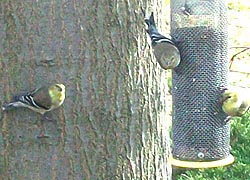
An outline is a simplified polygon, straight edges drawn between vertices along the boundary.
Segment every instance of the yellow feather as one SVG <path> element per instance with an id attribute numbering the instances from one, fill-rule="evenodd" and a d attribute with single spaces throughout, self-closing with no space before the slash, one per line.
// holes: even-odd
<path id="1" fill-rule="evenodd" d="M 227 90 L 223 93 L 222 97 L 222 101 L 223 103 L 222 108 L 224 112 L 230 116 L 241 116 L 245 114 L 245 113 L 248 109 L 250 105 L 250 98 L 246 96 L 246 93 L 242 92 L 238 90 L 239 91 L 233 90 Z"/>
<path id="2" fill-rule="evenodd" d="M 51 85 L 49 88 L 49 93 L 51 100 L 52 105 L 50 110 L 54 109 L 60 106 L 64 102 L 65 96 L 65 86 L 62 84 L 54 84 L 56 85 Z"/>

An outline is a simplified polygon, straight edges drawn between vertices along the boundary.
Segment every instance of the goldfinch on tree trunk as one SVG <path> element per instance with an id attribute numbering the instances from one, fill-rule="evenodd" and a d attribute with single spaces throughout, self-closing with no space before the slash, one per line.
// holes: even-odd
<path id="1" fill-rule="evenodd" d="M 153 12 L 152 12 L 150 17 L 149 19 L 145 19 L 145 23 L 146 23 L 148 27 L 146 31 L 148 33 L 151 40 L 151 43 L 154 55 L 157 61 L 163 69 L 167 70 L 168 69 L 172 69 L 179 65 L 181 59 L 179 50 L 178 49 L 175 43 L 170 35 L 168 35 L 168 37 L 163 35 L 158 32 L 155 22 Z"/>
<path id="2" fill-rule="evenodd" d="M 40 138 L 44 137 L 48 137 L 45 134 L 45 129 L 43 123 L 45 117 L 45 113 L 50 111 L 61 106 L 64 101 L 65 97 L 65 86 L 62 84 L 52 84 L 54 85 L 45 86 L 26 93 L 21 95 L 15 96 L 11 102 L 3 106 L 2 109 L 3 111 L 7 111 L 12 109 L 15 108 L 23 107 L 28 108 L 32 110 L 41 114 L 42 115 L 41 122 L 41 131 L 38 137 Z"/>

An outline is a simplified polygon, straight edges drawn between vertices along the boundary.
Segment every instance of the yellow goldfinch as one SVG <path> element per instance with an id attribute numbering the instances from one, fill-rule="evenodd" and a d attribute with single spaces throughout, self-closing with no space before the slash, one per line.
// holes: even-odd
<path id="1" fill-rule="evenodd" d="M 166 70 L 168 69 L 172 69 L 179 65 L 181 59 L 179 50 L 178 49 L 176 45 L 173 41 L 171 36 L 169 34 L 168 37 L 164 36 L 158 32 L 157 28 L 156 27 L 154 17 L 152 12 L 150 17 L 149 19 L 145 19 L 145 23 L 148 25 L 148 29 L 146 30 L 149 35 L 151 39 L 153 51 L 154 54 L 156 59 L 162 68 Z"/>
<path id="2" fill-rule="evenodd" d="M 13 101 L 7 104 L 2 107 L 3 111 L 9 110 L 13 108 L 20 107 L 26 107 L 43 115 L 46 113 L 47 112 L 59 107 L 64 102 L 65 96 L 65 86 L 62 84 L 52 84 L 54 85 L 46 86 L 42 87 L 33 91 L 14 97 Z M 40 135 L 37 137 L 45 137 L 44 135 L 44 131 L 41 131 Z M 40 122 L 43 123 L 43 121 Z"/>
<path id="3" fill-rule="evenodd" d="M 250 97 L 247 97 L 247 94 L 243 92 L 231 90 L 226 89 L 223 93 L 222 96 L 222 108 L 225 113 L 230 116 L 228 119 L 231 117 L 235 116 L 239 116 L 239 117 L 245 114 L 248 110 L 250 106 Z"/>

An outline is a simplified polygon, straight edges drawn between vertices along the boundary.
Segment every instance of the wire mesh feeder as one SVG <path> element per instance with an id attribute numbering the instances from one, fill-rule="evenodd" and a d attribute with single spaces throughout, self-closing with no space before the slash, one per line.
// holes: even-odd
<path id="1" fill-rule="evenodd" d="M 227 87 L 228 65 L 227 51 L 228 47 L 227 20 L 226 13 L 227 8 L 225 2 L 221 0 L 171 0 L 171 36 L 178 42 L 178 46 L 181 53 L 181 63 L 172 72 L 172 81 L 173 87 L 172 91 L 173 99 L 173 148 L 171 161 L 172 165 L 184 167 L 197 168 L 203 168 L 221 166 L 232 163 L 234 159 L 230 154 L 230 126 L 223 121 L 227 117 L 222 110 L 220 102 L 221 92 L 220 87 Z"/>

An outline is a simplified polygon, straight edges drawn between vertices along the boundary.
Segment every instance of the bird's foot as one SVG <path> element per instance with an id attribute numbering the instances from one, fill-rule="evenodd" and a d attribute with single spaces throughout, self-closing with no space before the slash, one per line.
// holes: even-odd
<path id="1" fill-rule="evenodd" d="M 41 119 L 47 121 L 53 121 L 54 119 L 45 114 L 44 114 Z"/>
<path id="2" fill-rule="evenodd" d="M 51 137 L 45 134 L 46 130 L 44 124 L 44 118 L 43 120 L 44 116 L 43 116 L 40 121 L 41 122 L 40 127 L 40 132 L 38 136 L 36 137 L 39 138 L 48 138 Z"/>
<path id="3" fill-rule="evenodd" d="M 46 116 L 44 120 L 48 121 L 49 122 L 54 122 L 55 120 L 53 118 L 49 117 Z"/>
<path id="4" fill-rule="evenodd" d="M 45 134 L 44 130 L 43 132 L 42 130 L 39 135 L 36 137 L 40 139 L 41 138 L 49 138 L 50 136 Z"/>
<path id="5" fill-rule="evenodd" d="M 45 138 L 50 138 L 50 136 L 48 135 L 38 135 L 37 137 L 38 139 Z"/>

